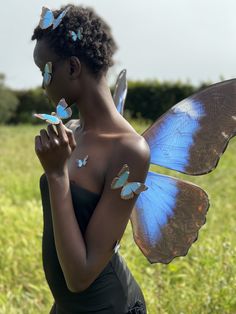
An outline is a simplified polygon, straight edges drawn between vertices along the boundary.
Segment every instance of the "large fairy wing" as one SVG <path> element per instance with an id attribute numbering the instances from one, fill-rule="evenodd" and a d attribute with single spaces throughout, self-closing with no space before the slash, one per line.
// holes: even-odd
<path id="1" fill-rule="evenodd" d="M 58 104 L 56 108 L 57 116 L 62 119 L 66 119 L 70 117 L 71 117 L 72 113 L 72 111 L 70 107 L 68 107 L 68 105 L 65 100 L 66 99 L 61 99 Z"/>
<path id="2" fill-rule="evenodd" d="M 173 107 L 162 116 L 148 129 L 142 134 L 150 146 L 151 156 L 151 163 L 162 166 L 188 174 L 195 175 L 204 174 L 209 172 L 215 168 L 230 139 L 236 134 L 236 79 L 233 79 L 212 85 L 205 89 L 182 101 Z"/>
<path id="3" fill-rule="evenodd" d="M 131 221 L 133 232 L 133 236 L 136 243 L 144 255 L 146 256 L 150 263 L 169 263 L 174 257 L 186 255 L 191 245 L 197 238 L 199 229 L 205 222 L 205 217 L 209 206 L 208 197 L 206 193 L 196 185 L 171 177 L 150 172 L 148 173 L 145 184 L 149 189 L 139 195 L 131 215 Z"/>
<path id="4" fill-rule="evenodd" d="M 49 28 L 53 23 L 54 19 L 54 17 L 52 12 L 48 7 L 44 6 L 42 8 L 42 13 L 41 13 L 39 25 L 41 29 L 45 29 Z"/>
<path id="5" fill-rule="evenodd" d="M 123 114 L 124 108 L 126 96 L 127 94 L 127 82 L 126 75 L 126 71 L 125 69 L 121 71 L 117 79 L 115 86 L 114 94 L 113 95 L 113 99 L 118 111 L 122 116 Z"/>
<path id="6" fill-rule="evenodd" d="M 43 114 L 34 114 L 34 116 L 47 122 L 51 124 L 59 124 L 60 120 L 61 119 L 57 119 L 59 118 L 53 115 Z"/>

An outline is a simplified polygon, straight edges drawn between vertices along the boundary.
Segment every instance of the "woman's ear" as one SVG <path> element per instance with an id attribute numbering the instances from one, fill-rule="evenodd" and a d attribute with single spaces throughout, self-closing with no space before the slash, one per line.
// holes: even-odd
<path id="1" fill-rule="evenodd" d="M 71 79 L 78 79 L 79 75 L 80 77 L 81 69 L 81 63 L 78 57 L 73 56 L 71 57 L 70 58 L 70 73 Z"/>

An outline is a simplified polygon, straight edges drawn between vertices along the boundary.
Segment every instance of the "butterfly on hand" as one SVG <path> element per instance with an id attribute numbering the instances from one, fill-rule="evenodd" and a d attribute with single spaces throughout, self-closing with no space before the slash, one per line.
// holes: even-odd
<path id="1" fill-rule="evenodd" d="M 65 99 L 61 99 L 58 104 L 56 108 L 56 113 L 50 114 L 52 115 L 46 114 L 34 114 L 32 115 L 43 120 L 51 124 L 59 124 L 61 120 L 62 119 L 66 119 L 70 118 L 72 114 L 72 110 L 71 109 L 66 102 Z"/>
<path id="2" fill-rule="evenodd" d="M 71 6 L 69 6 L 59 14 L 59 15 L 55 20 L 53 12 L 46 6 L 43 6 L 41 15 L 39 25 L 41 29 L 46 29 L 50 27 L 50 26 L 54 26 L 51 28 L 54 29 L 59 26 L 59 25 L 66 14 L 69 11 L 70 7 Z"/>
<path id="3" fill-rule="evenodd" d="M 127 181 L 130 173 L 129 168 L 127 164 L 125 164 L 120 171 L 117 176 L 117 177 L 114 178 L 111 184 L 111 188 L 113 189 L 117 189 L 122 187 L 121 194 L 121 198 L 125 200 L 127 200 L 133 198 L 135 194 L 137 195 L 146 190 L 147 188 L 145 185 L 145 184 L 138 182 L 129 182 Z"/>
<path id="4" fill-rule="evenodd" d="M 150 163 L 190 175 L 201 175 L 206 174 L 215 169 L 230 139 L 236 135 L 236 78 L 215 84 L 189 97 L 175 105 L 159 118 L 142 134 L 150 148 Z M 199 230 L 206 221 L 206 216 L 209 206 L 209 201 L 207 193 L 197 185 L 169 176 L 163 175 L 149 171 L 144 184 L 149 188 L 145 192 L 140 194 L 135 204 L 130 218 L 133 232 L 134 241 L 150 263 L 168 263 L 178 256 L 186 255 L 190 247 L 197 239 Z M 125 180 L 124 174 L 120 180 Z"/>

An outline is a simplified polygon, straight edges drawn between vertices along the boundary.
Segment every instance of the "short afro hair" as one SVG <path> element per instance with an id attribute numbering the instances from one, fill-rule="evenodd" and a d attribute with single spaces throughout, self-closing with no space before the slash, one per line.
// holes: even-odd
<path id="1" fill-rule="evenodd" d="M 76 56 L 83 62 L 84 62 L 93 74 L 97 74 L 106 73 L 109 67 L 111 67 L 114 63 L 112 58 L 117 48 L 117 46 L 112 36 L 110 27 L 95 13 L 93 9 L 80 6 L 71 5 L 67 5 L 58 10 L 53 11 L 54 16 L 56 19 L 64 9 L 69 6 L 70 8 L 62 20 L 58 27 L 53 30 L 52 26 L 47 29 L 41 29 L 38 25 L 35 29 L 31 40 L 38 40 L 45 39 L 53 50 L 59 57 L 64 58 L 72 56 Z M 76 32 L 81 28 L 82 30 L 82 38 L 79 40 L 73 41 L 69 35 L 70 30 Z"/>

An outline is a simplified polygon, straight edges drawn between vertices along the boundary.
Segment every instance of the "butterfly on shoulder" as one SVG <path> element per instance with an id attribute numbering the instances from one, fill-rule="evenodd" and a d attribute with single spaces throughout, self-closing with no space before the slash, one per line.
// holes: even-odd
<path id="1" fill-rule="evenodd" d="M 61 120 L 62 119 L 66 119 L 72 116 L 72 111 L 71 109 L 66 102 L 64 98 L 60 100 L 56 108 L 56 113 L 52 113 L 51 115 L 47 114 L 36 114 L 38 113 L 33 114 L 33 116 L 46 121 L 47 122 L 51 124 L 59 124 Z"/>
<path id="2" fill-rule="evenodd" d="M 70 7 L 71 6 L 66 7 L 66 9 L 61 12 L 57 18 L 55 18 L 53 13 L 51 9 L 50 10 L 47 6 L 43 6 L 42 9 L 42 13 L 41 13 L 39 25 L 41 29 L 46 29 L 52 26 L 53 26 L 52 30 L 53 29 L 57 28 L 68 11 L 69 11 Z"/>
<path id="3" fill-rule="evenodd" d="M 129 182 L 127 181 L 130 173 L 129 168 L 127 164 L 125 164 L 120 171 L 117 176 L 112 181 L 111 185 L 111 189 L 117 189 L 122 187 L 121 194 L 121 198 L 125 200 L 132 199 L 136 193 L 136 195 L 137 195 L 146 190 L 147 190 L 147 186 L 145 184 L 138 182 Z"/>

